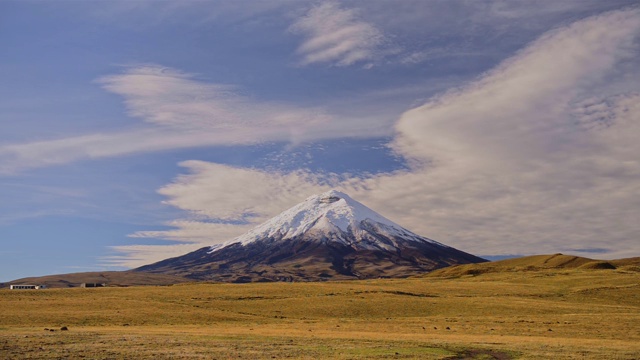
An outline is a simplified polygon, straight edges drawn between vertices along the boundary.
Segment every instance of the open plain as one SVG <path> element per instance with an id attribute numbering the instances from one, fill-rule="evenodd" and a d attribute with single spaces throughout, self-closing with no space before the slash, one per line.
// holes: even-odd
<path id="1" fill-rule="evenodd" d="M 166 286 L 149 286 L 31 290 L 0 290 L 0 359 L 152 359 L 163 358 L 182 359 L 327 358 L 350 359 L 392 358 L 451 359 L 640 359 L 640 274 L 636 266 L 627 265 L 616 269 L 516 267 L 494 271 L 441 271 L 420 278 L 333 282 L 229 284 L 189 283 Z M 477 264 L 475 269 L 488 269 L 489 264 Z"/>

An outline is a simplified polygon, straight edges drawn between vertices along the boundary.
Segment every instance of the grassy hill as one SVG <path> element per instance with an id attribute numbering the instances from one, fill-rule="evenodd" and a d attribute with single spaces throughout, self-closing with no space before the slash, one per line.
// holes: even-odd
<path id="1" fill-rule="evenodd" d="M 548 269 L 582 269 L 586 270 L 591 269 L 615 269 L 620 268 L 621 271 L 640 271 L 640 257 L 607 261 L 603 260 L 596 260 L 588 258 L 570 255 L 556 254 L 551 255 L 541 255 L 529 256 L 485 263 L 461 265 L 444 268 L 432 272 L 427 275 L 429 277 L 452 277 L 471 276 L 489 273 L 505 273 L 538 271 Z"/>
<path id="2" fill-rule="evenodd" d="M 637 260 L 629 259 L 610 262 L 617 269 L 601 269 L 596 260 L 550 255 L 475 265 L 481 269 L 490 265 L 491 271 L 451 276 L 451 268 L 419 278 L 335 282 L 223 284 L 189 283 L 166 286 L 122 287 L 88 289 L 76 288 L 19 291 L 0 289 L 0 358 L 55 359 L 62 358 L 123 359 L 128 358 L 223 359 L 234 358 L 257 359 L 287 358 L 388 359 L 636 359 L 640 353 L 640 273 L 626 268 L 635 266 Z M 64 325 L 69 331 L 59 331 Z"/>
<path id="3" fill-rule="evenodd" d="M 50 288 L 61 288 L 78 287 L 83 283 L 104 283 L 108 286 L 133 286 L 150 285 L 155 286 L 177 284 L 191 281 L 191 280 L 176 276 L 125 271 L 111 271 L 109 272 L 87 272 L 51 275 L 39 277 L 31 277 L 19 279 L 3 284 L 7 287 L 14 284 L 24 284 L 45 285 Z"/>

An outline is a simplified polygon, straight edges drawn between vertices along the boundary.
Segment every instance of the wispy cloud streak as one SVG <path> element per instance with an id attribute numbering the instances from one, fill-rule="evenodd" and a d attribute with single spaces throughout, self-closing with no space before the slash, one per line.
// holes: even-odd
<path id="1" fill-rule="evenodd" d="M 391 121 L 373 115 L 360 117 L 335 115 L 323 108 L 300 107 L 288 104 L 254 100 L 238 94 L 234 87 L 204 82 L 191 75 L 176 70 L 155 65 L 145 65 L 127 69 L 123 74 L 102 77 L 97 82 L 107 90 L 123 97 L 129 115 L 145 122 L 133 128 L 118 131 L 90 134 L 73 137 L 16 144 L 0 145 L 0 173 L 8 174 L 31 168 L 62 164 L 85 159 L 96 159 L 136 153 L 206 146 L 250 145 L 273 141 L 294 143 L 331 138 L 382 136 L 391 134 Z"/>
<path id="2" fill-rule="evenodd" d="M 356 10 L 342 8 L 337 2 L 325 2 L 311 8 L 304 16 L 296 20 L 289 30 L 294 33 L 301 34 L 304 38 L 304 42 L 298 47 L 297 52 L 302 58 L 301 64 L 306 65 L 317 63 L 327 63 L 339 66 L 346 66 L 364 62 L 369 65 L 377 56 L 384 39 L 383 33 L 373 25 L 359 18 Z"/>

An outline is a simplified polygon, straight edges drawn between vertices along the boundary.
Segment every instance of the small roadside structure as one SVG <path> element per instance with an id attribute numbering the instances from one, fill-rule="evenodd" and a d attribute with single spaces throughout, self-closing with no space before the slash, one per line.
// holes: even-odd
<path id="1" fill-rule="evenodd" d="M 10 289 L 13 290 L 23 290 L 34 289 L 32 290 L 46 289 L 46 285 L 36 285 L 23 284 L 19 285 L 10 285 Z"/>
<path id="2" fill-rule="evenodd" d="M 105 287 L 108 285 L 105 283 L 82 283 L 81 286 L 83 288 L 92 288 Z"/>

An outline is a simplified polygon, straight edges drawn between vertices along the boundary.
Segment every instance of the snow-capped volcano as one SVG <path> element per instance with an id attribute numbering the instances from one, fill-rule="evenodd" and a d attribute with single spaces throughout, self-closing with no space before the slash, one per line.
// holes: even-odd
<path id="1" fill-rule="evenodd" d="M 485 260 L 418 235 L 387 219 L 341 192 L 333 190 L 311 197 L 274 217 L 243 235 L 222 244 L 213 245 L 179 257 L 165 260 L 135 270 L 178 275 L 196 279 L 235 282 L 260 281 L 301 281 L 358 278 L 403 277 L 414 275 L 450 265 L 481 262 Z"/>
<path id="2" fill-rule="evenodd" d="M 347 194 L 334 190 L 322 194 L 311 196 L 301 203 L 283 212 L 239 237 L 220 245 L 215 245 L 211 247 L 212 252 L 234 244 L 239 243 L 246 246 L 251 243 L 267 239 L 287 240 L 306 234 L 310 237 L 315 237 L 317 241 L 336 242 L 352 247 L 357 250 L 392 249 L 398 247 L 393 242 L 389 243 L 381 241 L 375 234 L 383 234 L 390 238 L 401 238 L 406 241 L 427 242 L 443 245 L 429 239 L 417 235 L 384 217 L 351 198 Z"/>

